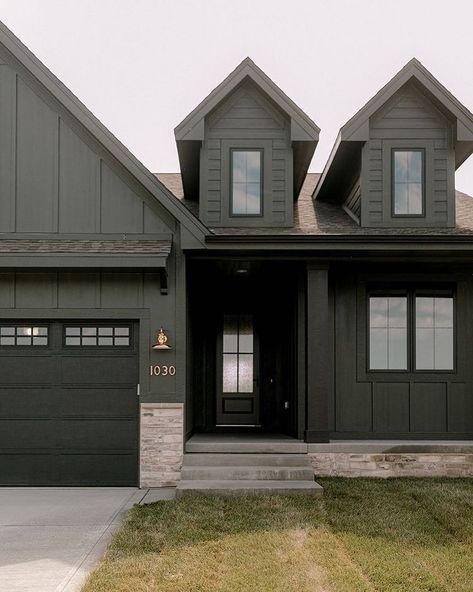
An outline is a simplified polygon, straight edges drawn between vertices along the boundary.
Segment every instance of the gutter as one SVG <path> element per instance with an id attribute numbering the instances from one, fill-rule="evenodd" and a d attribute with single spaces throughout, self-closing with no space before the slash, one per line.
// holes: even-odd
<path id="1" fill-rule="evenodd" d="M 205 242 L 210 245 L 215 244 L 221 245 L 224 244 L 236 244 L 249 246 L 253 244 L 276 244 L 331 245 L 335 244 L 339 245 L 368 244 L 409 244 L 419 246 L 426 244 L 465 244 L 465 246 L 473 246 L 473 234 L 460 236 L 456 235 L 424 235 L 420 236 L 412 235 L 408 236 L 400 235 L 332 235 L 328 236 L 306 235 L 206 235 Z"/>

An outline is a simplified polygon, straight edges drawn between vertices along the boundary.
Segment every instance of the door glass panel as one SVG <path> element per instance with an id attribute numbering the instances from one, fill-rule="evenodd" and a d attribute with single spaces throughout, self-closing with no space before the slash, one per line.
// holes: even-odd
<path id="1" fill-rule="evenodd" d="M 238 335 L 239 339 L 239 353 L 253 353 L 253 328 L 252 317 L 247 315 L 241 315 L 239 321 L 239 331 Z"/>
<path id="2" fill-rule="evenodd" d="M 238 392 L 238 354 L 223 354 L 223 392 Z"/>
<path id="3" fill-rule="evenodd" d="M 224 319 L 223 347 L 223 353 L 237 353 L 238 347 L 238 316 L 234 315 L 226 315 Z"/>
<path id="4" fill-rule="evenodd" d="M 239 354 L 238 358 L 238 392 L 242 392 L 249 393 L 253 392 L 253 354 Z"/>
<path id="5" fill-rule="evenodd" d="M 251 315 L 224 315 L 223 340 L 223 392 L 228 393 L 253 393 L 254 368 L 254 342 L 253 319 Z"/>

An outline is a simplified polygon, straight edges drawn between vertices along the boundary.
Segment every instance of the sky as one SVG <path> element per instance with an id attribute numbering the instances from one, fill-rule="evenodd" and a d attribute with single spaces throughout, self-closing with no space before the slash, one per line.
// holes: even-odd
<path id="1" fill-rule="evenodd" d="M 473 112 L 473 47 L 471 31 L 473 4 L 470 0 L 252 0 L 0 0 L 0 18 L 59 79 L 153 172 L 174 172 L 179 170 L 173 128 L 248 55 L 323 130 L 310 170 L 316 172 L 323 169 L 340 127 L 361 107 L 414 55 L 468 108 Z M 456 188 L 473 195 L 473 156 L 456 173 Z"/>

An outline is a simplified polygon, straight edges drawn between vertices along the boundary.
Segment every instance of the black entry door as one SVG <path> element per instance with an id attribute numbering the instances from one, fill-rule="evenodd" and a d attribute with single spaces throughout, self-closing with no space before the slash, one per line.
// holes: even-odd
<path id="1" fill-rule="evenodd" d="M 259 426 L 260 422 L 259 411 L 260 407 L 259 394 L 259 351 L 254 316 L 249 314 L 224 314 L 218 338 L 217 355 L 217 386 L 216 409 L 217 426 Z"/>
<path id="2" fill-rule="evenodd" d="M 113 486 L 138 485 L 138 413 L 137 384 L 138 378 L 137 325 L 130 322 L 54 322 L 34 321 L 0 322 L 0 485 L 102 485 Z"/>

